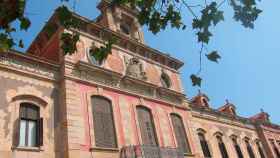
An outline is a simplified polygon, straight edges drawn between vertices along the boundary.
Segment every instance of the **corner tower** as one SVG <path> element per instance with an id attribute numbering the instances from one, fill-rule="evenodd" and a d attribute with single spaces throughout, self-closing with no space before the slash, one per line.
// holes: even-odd
<path id="1" fill-rule="evenodd" d="M 113 31 L 118 32 L 125 35 L 129 38 L 136 40 L 139 42 L 144 43 L 144 36 L 142 31 L 141 26 L 137 18 L 137 16 L 138 12 L 127 6 L 122 5 L 122 6 L 114 4 L 113 3 L 106 0 L 103 0 L 99 3 L 98 8 L 101 12 L 101 14 L 97 19 L 97 23 L 106 27 Z"/>

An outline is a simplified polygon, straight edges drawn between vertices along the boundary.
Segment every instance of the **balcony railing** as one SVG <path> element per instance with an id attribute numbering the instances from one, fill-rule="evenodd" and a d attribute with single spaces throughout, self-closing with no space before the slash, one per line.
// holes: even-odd
<path id="1" fill-rule="evenodd" d="M 136 146 L 127 146 L 122 148 L 120 158 L 184 158 L 184 153 L 178 149 L 176 148 L 162 147 L 148 146 L 142 145 L 138 145 Z"/>

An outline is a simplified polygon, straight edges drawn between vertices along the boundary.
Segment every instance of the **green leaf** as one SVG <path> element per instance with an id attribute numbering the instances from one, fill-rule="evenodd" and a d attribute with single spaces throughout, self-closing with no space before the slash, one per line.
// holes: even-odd
<path id="1" fill-rule="evenodd" d="M 218 63 L 218 59 L 222 58 L 221 57 L 218 53 L 217 51 L 212 51 L 211 53 L 207 54 L 206 55 L 207 58 L 211 61 Z"/>
<path id="2" fill-rule="evenodd" d="M 90 50 L 91 57 L 92 55 L 95 59 L 96 60 L 100 62 L 101 62 L 107 58 L 108 56 L 108 55 L 112 53 L 112 45 L 117 42 L 117 39 L 113 37 L 114 38 L 109 39 L 109 41 L 105 44 L 105 48 L 104 46 L 102 46 L 99 48 L 96 47 L 94 43 L 93 42 Z"/>
<path id="3" fill-rule="evenodd" d="M 77 51 L 77 47 L 76 47 L 78 40 L 79 42 L 79 37 L 80 37 L 78 33 L 72 33 L 74 34 L 68 33 L 63 33 L 62 35 L 61 33 L 61 38 L 60 38 L 62 42 L 61 48 L 66 56 L 67 54 L 71 55 Z"/>
<path id="4" fill-rule="evenodd" d="M 12 48 L 14 45 L 15 44 L 12 38 L 9 38 L 7 34 L 1 33 L 0 34 L 0 51 L 6 51 Z"/>
<path id="5" fill-rule="evenodd" d="M 20 48 L 24 48 L 24 44 L 22 38 L 19 42 L 19 46 Z"/>
<path id="6" fill-rule="evenodd" d="M 73 25 L 72 21 L 73 21 L 72 13 L 71 12 L 67 7 L 63 5 L 64 6 L 61 6 L 56 10 L 58 14 L 58 17 L 59 21 L 61 24 L 62 25 L 66 28 L 68 29 L 69 28 Z"/>
<path id="7" fill-rule="evenodd" d="M 29 19 L 24 17 L 22 18 L 20 18 L 20 23 L 21 21 L 20 25 L 20 29 L 22 30 L 26 30 L 30 27 L 31 23 Z"/>
<path id="8" fill-rule="evenodd" d="M 186 25 L 183 25 L 182 30 L 184 30 L 188 27 Z"/>
<path id="9" fill-rule="evenodd" d="M 192 82 L 193 87 L 194 86 L 198 86 L 201 87 L 201 84 L 202 78 L 199 77 L 193 74 L 190 76 L 190 78 Z"/>
<path id="10" fill-rule="evenodd" d="M 203 26 L 201 21 L 197 19 L 193 19 L 193 21 L 192 25 L 193 29 L 195 29 L 199 28 L 199 29 L 203 27 L 201 26 Z"/>
<path id="11" fill-rule="evenodd" d="M 219 22 L 224 20 L 223 12 L 221 11 L 217 11 L 213 16 L 213 21 L 214 25 L 217 25 Z"/>
<path id="12" fill-rule="evenodd" d="M 208 43 L 210 38 L 211 35 L 212 37 L 212 34 L 207 30 L 202 31 L 204 32 L 198 32 L 197 34 L 198 38 L 198 42 Z"/>

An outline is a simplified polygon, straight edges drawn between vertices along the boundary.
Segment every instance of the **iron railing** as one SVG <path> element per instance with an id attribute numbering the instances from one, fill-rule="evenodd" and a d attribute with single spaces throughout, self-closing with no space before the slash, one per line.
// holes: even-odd
<path id="1" fill-rule="evenodd" d="M 134 146 L 128 146 L 124 147 L 121 149 L 120 158 L 184 158 L 184 152 L 176 148 L 164 147 L 149 146 L 141 145 L 136 145 Z"/>

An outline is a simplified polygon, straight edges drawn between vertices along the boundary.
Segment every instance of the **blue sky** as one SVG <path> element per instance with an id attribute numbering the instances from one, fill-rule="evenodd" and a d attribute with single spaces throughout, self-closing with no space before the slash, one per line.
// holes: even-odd
<path id="1" fill-rule="evenodd" d="M 278 99 L 280 98 L 280 75 L 279 71 L 280 65 L 280 40 L 277 38 L 280 33 L 280 23 L 279 19 L 280 11 L 280 1 L 276 0 L 271 0 L 267 1 L 261 1 L 258 6 L 264 11 L 256 22 L 254 30 L 246 29 L 232 19 L 233 14 L 231 9 L 227 4 L 223 6 L 225 13 L 225 21 L 221 23 L 213 30 L 214 36 L 207 47 L 209 51 L 214 50 L 218 50 L 223 57 L 219 64 L 213 63 L 209 61 L 203 56 L 202 72 L 201 75 L 203 78 L 202 91 L 210 97 L 210 102 L 213 108 L 217 108 L 225 104 L 225 98 L 236 105 L 239 115 L 247 117 L 258 113 L 262 108 L 271 115 L 271 120 L 275 123 L 280 124 L 280 104 Z M 192 73 L 198 72 L 200 46 L 196 41 L 195 34 L 190 27 L 183 31 L 179 31 L 175 29 L 168 29 L 160 33 L 155 36 L 144 27 L 145 38 L 146 44 L 161 51 L 165 52 L 185 62 L 184 66 L 181 70 L 182 79 L 186 95 L 190 98 L 197 94 L 198 89 L 192 86 L 189 77 Z M 26 47 L 27 47 L 41 29 L 53 12 L 55 8 L 61 4 L 59 0 L 28 0 L 27 15 L 32 21 L 31 28 L 26 32 L 15 33 L 14 37 L 19 39 L 23 37 Z M 96 8 L 97 0 L 77 0 L 76 11 L 83 16 L 93 19 L 100 13 Z M 190 15 L 187 11 L 184 15 L 184 21 L 188 24 L 192 23 Z"/>

